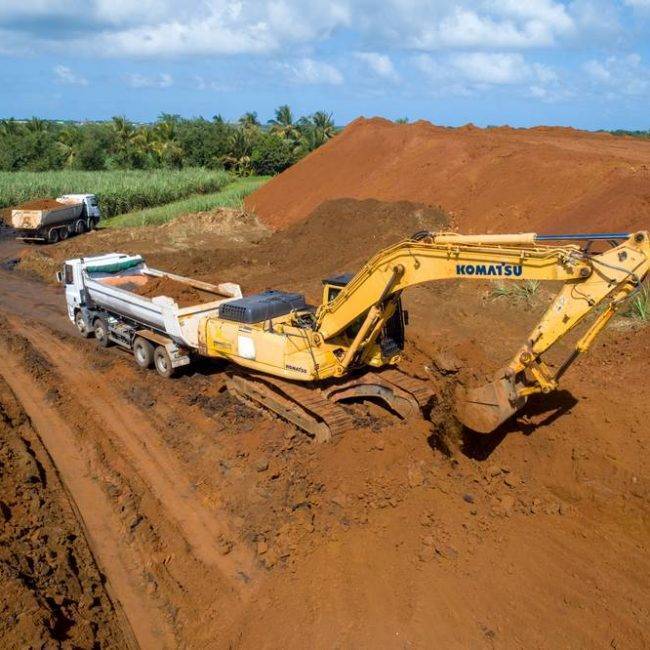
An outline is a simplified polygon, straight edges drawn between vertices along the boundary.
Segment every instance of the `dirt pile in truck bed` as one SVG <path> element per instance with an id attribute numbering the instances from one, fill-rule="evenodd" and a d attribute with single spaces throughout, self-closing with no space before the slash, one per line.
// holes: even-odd
<path id="1" fill-rule="evenodd" d="M 494 128 L 480 129 L 471 126 L 455 129 L 438 127 L 423 121 L 408 125 L 399 125 L 380 118 L 366 119 L 360 118 L 329 142 L 249 196 L 244 204 L 272 228 L 281 229 L 304 219 L 323 202 L 338 198 L 377 199 L 385 202 L 406 201 L 441 207 L 454 216 L 460 230 L 471 232 L 498 232 L 534 230 L 539 232 L 632 230 L 646 226 L 650 212 L 650 141 L 577 131 L 572 129 L 540 127 L 531 129 Z"/>
<path id="2" fill-rule="evenodd" d="M 166 296 L 172 298 L 181 308 L 210 302 L 217 300 L 221 297 L 169 278 L 162 278 L 150 278 L 144 285 L 137 285 L 129 288 L 133 293 L 150 298 L 161 296 Z"/>
<path id="3" fill-rule="evenodd" d="M 67 207 L 67 204 L 58 201 L 54 199 L 38 199 L 26 202 L 14 207 L 13 209 L 28 210 L 49 210 Z"/>

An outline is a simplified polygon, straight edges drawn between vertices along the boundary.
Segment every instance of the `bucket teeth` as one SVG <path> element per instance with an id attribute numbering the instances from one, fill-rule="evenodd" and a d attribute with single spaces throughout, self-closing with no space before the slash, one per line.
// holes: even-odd
<path id="1" fill-rule="evenodd" d="M 456 392 L 456 416 L 463 425 L 474 431 L 487 434 L 492 432 L 524 406 L 527 398 L 518 396 L 518 391 L 522 386 L 517 382 L 504 376 L 479 388 L 466 389 L 459 386 Z"/>

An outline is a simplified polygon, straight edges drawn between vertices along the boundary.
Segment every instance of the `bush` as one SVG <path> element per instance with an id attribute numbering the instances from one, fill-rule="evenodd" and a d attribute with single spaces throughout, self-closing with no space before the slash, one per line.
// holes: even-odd
<path id="1" fill-rule="evenodd" d="M 296 161 L 291 141 L 282 138 L 272 133 L 263 133 L 256 141 L 251 154 L 251 163 L 255 174 L 262 175 L 273 175 L 282 172 Z"/>

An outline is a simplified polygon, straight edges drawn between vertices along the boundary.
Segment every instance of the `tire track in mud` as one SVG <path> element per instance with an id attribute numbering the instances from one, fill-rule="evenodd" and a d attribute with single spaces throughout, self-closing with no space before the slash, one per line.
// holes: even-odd
<path id="1" fill-rule="evenodd" d="M 112 386 L 83 371 L 86 361 L 83 355 L 39 327 L 31 327 L 24 334 L 28 341 L 51 361 L 60 377 L 90 412 L 106 433 L 110 434 L 114 443 L 118 441 L 135 470 L 169 517 L 173 521 L 197 560 L 207 565 L 215 565 L 231 583 L 235 590 L 243 594 L 256 571 L 253 554 L 240 547 L 223 556 L 219 551 L 220 541 L 224 536 L 231 536 L 232 532 L 224 515 L 202 507 L 181 466 L 161 441 L 161 437 L 143 413 L 117 393 Z"/>
<path id="2" fill-rule="evenodd" d="M 120 605 L 129 624 L 130 630 L 126 630 L 127 637 L 134 637 L 138 645 L 143 648 L 174 647 L 174 635 L 159 613 L 133 579 L 134 558 L 122 541 L 121 526 L 100 487 L 87 472 L 87 464 L 76 443 L 75 434 L 53 407 L 49 405 L 44 392 L 5 348 L 0 371 L 5 381 L 20 402 L 45 448 L 54 462 L 62 483 L 66 488 L 77 511 L 91 549 L 102 572 L 107 578 L 108 587 L 113 597 Z"/>
<path id="3" fill-rule="evenodd" d="M 163 434 L 167 427 L 157 411 L 149 413 L 133 406 L 121 392 L 125 383 L 111 385 L 104 373 L 93 368 L 94 358 L 75 339 L 49 331 L 47 327 L 12 316 L 4 318 L 0 312 L 0 322 L 7 333 L 0 346 L 12 360 L 10 374 L 21 375 L 30 388 L 19 397 L 34 393 L 48 409 L 31 406 L 62 427 L 65 445 L 75 445 L 76 461 L 84 464 L 84 472 L 111 510 L 115 528 L 110 532 L 90 521 L 87 529 L 98 532 L 108 544 L 120 539 L 120 547 L 130 559 L 126 570 L 138 598 L 144 599 L 168 626 L 167 639 L 194 639 L 199 645 L 205 639 L 218 637 L 243 615 L 259 585 L 260 568 L 249 545 L 229 542 L 239 537 L 231 528 L 227 512 L 218 506 L 205 506 L 190 481 L 188 471 L 165 445 Z M 127 585 L 125 603 L 119 595 L 115 597 L 136 621 L 143 617 L 132 607 Z M 144 641 L 143 647 L 173 647 L 175 641 Z M 204 622 L 196 628 L 196 620 Z"/>

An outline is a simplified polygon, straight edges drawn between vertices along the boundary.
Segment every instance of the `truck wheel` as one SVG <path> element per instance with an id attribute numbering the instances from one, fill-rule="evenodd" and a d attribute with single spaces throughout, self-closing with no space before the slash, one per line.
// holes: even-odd
<path id="1" fill-rule="evenodd" d="M 175 369 L 172 367 L 171 360 L 166 349 L 162 346 L 156 346 L 154 353 L 154 364 L 157 371 L 162 377 L 169 378 L 173 376 Z"/>
<path id="2" fill-rule="evenodd" d="M 136 363 L 141 368 L 146 369 L 150 368 L 154 361 L 154 349 L 152 344 L 147 340 L 141 337 L 136 337 L 133 346 L 133 352 Z"/>
<path id="3" fill-rule="evenodd" d="M 59 240 L 59 233 L 57 229 L 53 228 L 51 229 L 50 229 L 47 235 L 47 242 L 51 244 L 56 244 Z"/>
<path id="4" fill-rule="evenodd" d="M 67 227 L 64 227 L 59 229 L 59 238 L 62 242 L 68 238 L 69 232 Z"/>
<path id="5" fill-rule="evenodd" d="M 77 235 L 83 234 L 86 230 L 85 223 L 83 219 L 79 219 L 75 222 L 74 231 Z"/>
<path id="6" fill-rule="evenodd" d="M 78 311 L 75 317 L 75 324 L 80 334 L 84 338 L 89 338 L 90 334 L 83 315 L 81 311 Z"/>
<path id="7" fill-rule="evenodd" d="M 96 218 L 92 218 L 90 222 L 91 223 L 91 227 L 93 230 L 97 228 L 99 222 L 99 218 L 95 217 Z"/>
<path id="8" fill-rule="evenodd" d="M 106 322 L 103 318 L 99 317 L 93 321 L 95 336 L 98 343 L 101 347 L 108 347 L 110 341 L 108 337 L 108 326 Z"/>

